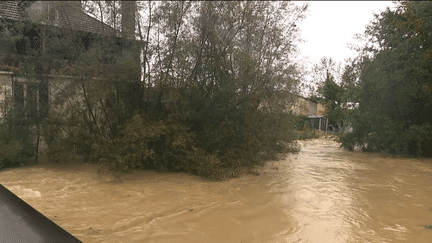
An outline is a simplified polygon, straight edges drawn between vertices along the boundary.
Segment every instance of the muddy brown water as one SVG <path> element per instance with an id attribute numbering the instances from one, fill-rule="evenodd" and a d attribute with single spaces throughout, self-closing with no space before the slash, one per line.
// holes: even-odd
<path id="1" fill-rule="evenodd" d="M 385 157 L 379 154 L 370 154 L 357 151 L 350 152 L 339 148 L 338 144 L 328 139 L 322 138 L 301 142 L 302 152 L 289 155 L 286 159 L 267 163 L 260 171 L 260 175 L 244 175 L 240 177 L 218 182 L 207 181 L 191 175 L 148 172 L 137 172 L 120 175 L 121 182 L 109 175 L 100 176 L 95 172 L 99 167 L 91 164 L 71 165 L 41 165 L 0 171 L 0 183 L 83 242 L 244 242 L 404 242 L 432 242 L 432 230 L 427 226 L 432 224 L 432 159 L 418 159 Z"/>

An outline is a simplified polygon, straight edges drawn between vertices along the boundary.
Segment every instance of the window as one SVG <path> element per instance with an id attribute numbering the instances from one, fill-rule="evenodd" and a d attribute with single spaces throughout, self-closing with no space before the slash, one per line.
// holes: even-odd
<path id="1" fill-rule="evenodd" d="M 49 96 L 48 81 L 41 81 L 39 84 L 39 115 L 41 119 L 47 118 L 49 113 Z"/>
<path id="2" fill-rule="evenodd" d="M 21 116 L 25 114 L 23 114 L 24 102 L 24 86 L 22 83 L 14 82 L 13 83 L 13 100 L 15 113 L 17 116 Z"/>
<path id="3" fill-rule="evenodd" d="M 55 4 L 57 3 L 49 2 L 48 3 L 47 7 L 48 17 L 48 21 L 54 23 L 54 25 L 58 26 L 59 24 L 59 11 L 56 5 L 55 7 Z"/>
<path id="4" fill-rule="evenodd" d="M 37 117 L 38 110 L 37 103 L 38 90 L 38 86 L 36 83 L 32 83 L 30 84 L 26 84 L 27 88 L 25 104 L 25 109 L 28 117 L 32 123 L 36 121 Z"/>
<path id="5" fill-rule="evenodd" d="M 17 116 L 29 119 L 30 122 L 36 122 L 40 119 L 47 118 L 49 113 L 49 98 L 48 83 L 47 81 L 33 82 L 34 83 L 28 82 L 24 83 L 15 81 L 13 84 L 13 97 L 15 113 Z"/>

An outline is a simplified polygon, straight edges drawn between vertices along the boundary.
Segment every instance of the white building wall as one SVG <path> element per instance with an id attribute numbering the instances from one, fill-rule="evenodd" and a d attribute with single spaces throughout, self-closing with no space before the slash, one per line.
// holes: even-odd
<path id="1" fill-rule="evenodd" d="M 4 118 L 3 117 L 5 113 L 12 104 L 12 73 L 10 72 L 6 72 L 0 71 L 0 118 Z"/>

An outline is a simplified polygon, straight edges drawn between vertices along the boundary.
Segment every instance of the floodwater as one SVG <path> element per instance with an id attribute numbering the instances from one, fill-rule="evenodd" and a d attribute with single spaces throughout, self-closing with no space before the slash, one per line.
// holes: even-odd
<path id="1" fill-rule="evenodd" d="M 284 160 L 269 162 L 259 170 L 261 175 L 247 175 L 220 182 L 207 181 L 191 175 L 148 172 L 136 172 L 118 176 L 121 180 L 108 175 L 99 176 L 95 173 L 99 166 L 89 164 L 79 165 L 43 165 L 0 171 L 0 183 L 83 242 L 233 242 L 237 243 L 264 242 L 432 242 L 432 159 L 395 158 L 355 151 L 350 152 L 339 148 L 338 144 L 328 139 L 322 138 L 301 142 L 302 152 L 291 154 Z"/>

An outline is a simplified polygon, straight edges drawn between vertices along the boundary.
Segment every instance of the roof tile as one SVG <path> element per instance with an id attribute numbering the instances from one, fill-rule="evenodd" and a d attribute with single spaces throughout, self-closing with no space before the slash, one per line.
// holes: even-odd
<path id="1" fill-rule="evenodd" d="M 21 20 L 21 17 L 18 10 L 18 2 L 14 1 L 0 1 L 0 18 L 10 19 L 17 20 Z"/>
<path id="2" fill-rule="evenodd" d="M 66 2 L 57 1 L 56 3 L 53 1 L 48 4 L 56 4 L 59 13 L 58 20 L 54 25 L 64 28 L 69 28 L 80 31 L 106 35 L 118 35 L 118 31 L 110 26 L 86 14 L 78 7 L 73 4 Z M 0 18 L 16 20 L 23 21 L 24 19 L 19 10 L 18 1 L 0 1 Z M 41 24 L 52 25 L 53 23 L 50 24 L 46 21 Z M 48 16 L 42 16 L 43 19 L 48 19 Z M 48 13 L 41 13 L 46 15 Z"/>

